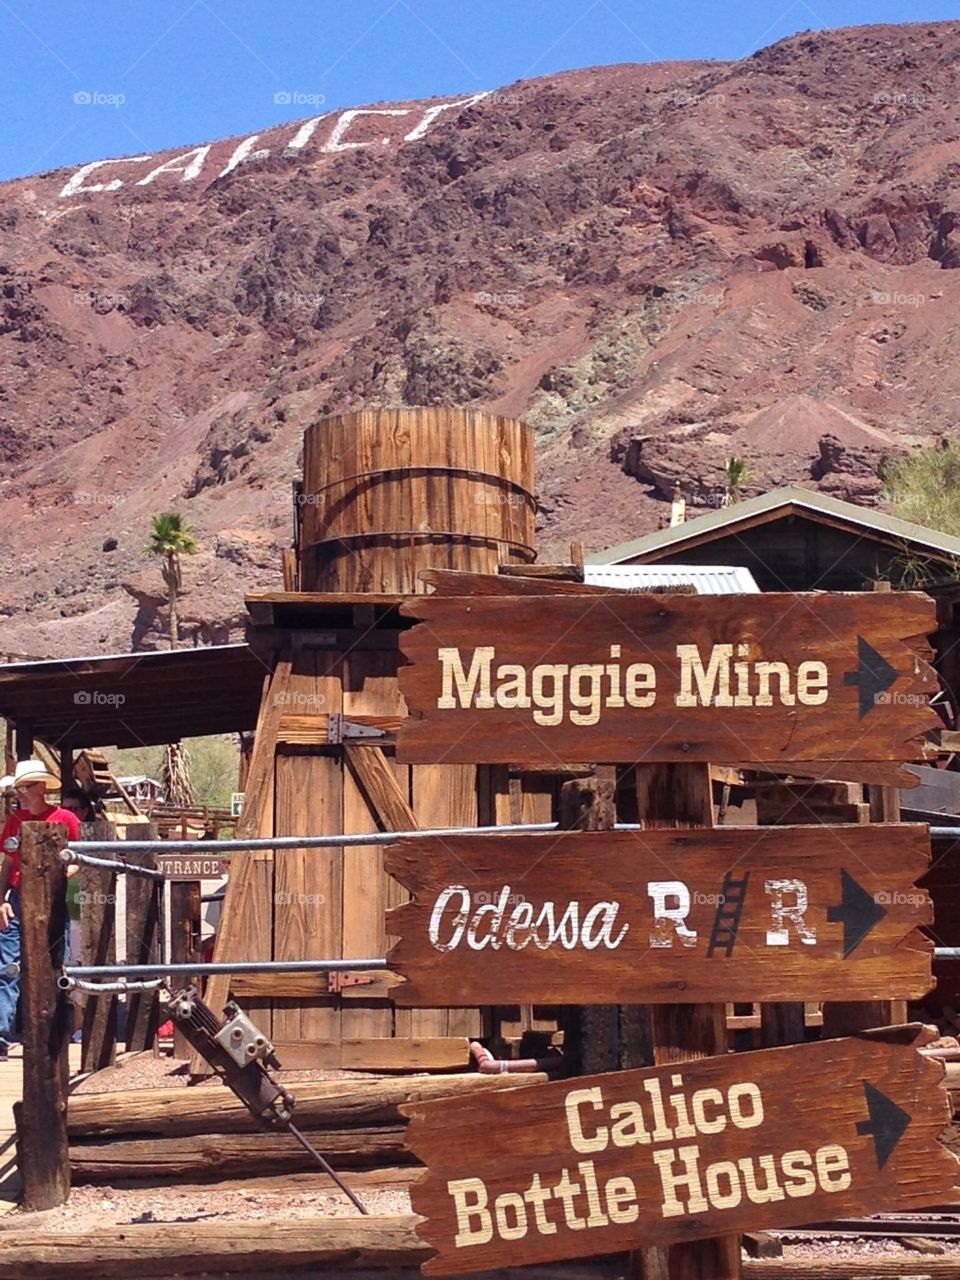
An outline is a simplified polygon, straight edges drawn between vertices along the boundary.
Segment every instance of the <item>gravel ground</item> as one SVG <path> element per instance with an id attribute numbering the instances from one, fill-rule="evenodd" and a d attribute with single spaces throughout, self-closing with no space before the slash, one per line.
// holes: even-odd
<path id="1" fill-rule="evenodd" d="M 340 1191 L 281 1189 L 275 1191 L 222 1188 L 213 1183 L 207 1187 L 118 1189 L 102 1186 L 84 1186 L 72 1188 L 68 1204 L 39 1215 L 14 1210 L 4 1218 L 5 1229 L 36 1225 L 40 1231 L 90 1231 L 135 1223 L 182 1223 L 212 1221 L 251 1221 L 281 1217 L 286 1220 L 336 1216 L 359 1217 L 358 1211 Z M 371 1214 L 378 1216 L 406 1215 L 412 1212 L 408 1192 L 399 1188 L 363 1189 L 359 1195 Z M 343 1178 L 350 1186 L 350 1173 Z"/>
<path id="2" fill-rule="evenodd" d="M 215 1077 L 208 1077 L 191 1086 L 188 1064 L 164 1054 L 155 1056 L 152 1051 L 120 1056 L 116 1066 L 104 1069 L 82 1078 L 71 1091 L 77 1093 L 105 1093 L 125 1090 L 183 1086 L 196 1088 L 223 1087 Z M 340 1079 L 364 1079 L 377 1078 L 376 1073 L 333 1070 L 306 1070 L 302 1071 L 282 1071 L 275 1073 L 282 1082 L 292 1085 L 299 1081 L 316 1081 Z"/>

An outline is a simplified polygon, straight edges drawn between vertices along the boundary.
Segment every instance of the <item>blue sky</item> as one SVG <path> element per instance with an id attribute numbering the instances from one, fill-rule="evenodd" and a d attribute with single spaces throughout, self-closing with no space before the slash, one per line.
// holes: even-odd
<path id="1" fill-rule="evenodd" d="M 880 22 L 932 21 L 957 17 L 956 5 L 923 0 L 828 3 L 822 0 L 580 0 L 241 0 L 0 0 L 0 180 L 106 157 L 162 149 L 253 131 L 337 108 L 379 101 L 463 94 L 565 69 L 600 64 L 698 58 L 735 59 L 797 31 Z M 301 96 L 290 106 L 274 99 L 285 94 Z M 77 93 L 95 96 L 92 103 L 75 102 Z"/>

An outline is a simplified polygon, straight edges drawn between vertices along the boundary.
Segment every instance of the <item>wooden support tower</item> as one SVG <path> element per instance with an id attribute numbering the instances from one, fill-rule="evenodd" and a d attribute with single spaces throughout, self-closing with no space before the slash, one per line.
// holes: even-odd
<path id="1" fill-rule="evenodd" d="M 268 670 L 237 836 L 357 833 L 502 821 L 510 803 L 508 772 L 467 765 L 397 765 L 393 755 L 393 731 L 406 710 L 397 684 L 402 597 L 426 589 L 417 574 L 428 567 L 495 572 L 501 563 L 523 564 L 534 560 L 533 438 L 529 428 L 511 419 L 453 409 L 370 411 L 319 420 L 306 431 L 303 486 L 297 486 L 297 563 L 285 566 L 285 583 L 300 590 L 252 599 L 249 638 Z M 253 981 L 213 979 L 206 1000 L 218 1010 L 232 991 L 273 1040 L 284 1065 L 426 1070 L 468 1065 L 467 1040 L 482 1030 L 479 1009 L 394 1009 L 388 975 L 265 975 Z M 215 959 L 367 958 L 385 954 L 384 910 L 400 902 L 398 886 L 383 872 L 381 847 L 257 852 L 234 857 Z"/>

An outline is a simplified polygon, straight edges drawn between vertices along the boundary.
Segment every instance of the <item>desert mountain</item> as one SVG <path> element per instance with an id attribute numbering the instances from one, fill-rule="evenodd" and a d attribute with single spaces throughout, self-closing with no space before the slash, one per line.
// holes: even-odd
<path id="1" fill-rule="evenodd" d="M 175 507 L 195 526 L 204 549 L 187 567 L 184 631 L 201 643 L 237 636 L 244 590 L 277 586 L 304 426 L 317 415 L 370 405 L 459 403 L 526 417 L 537 428 L 542 549 L 557 552 L 573 536 L 595 549 L 654 528 L 678 477 L 693 508 L 716 500 L 726 456 L 745 456 L 753 470 L 752 491 L 787 481 L 875 504 L 881 459 L 960 428 L 960 22 L 800 34 L 736 63 L 622 65 L 561 74 L 455 100 L 380 104 L 164 154 L 127 157 L 0 184 L 0 431 L 5 467 L 0 493 L 0 652 L 35 656 L 89 653 L 160 644 L 160 574 L 143 553 L 151 514 Z"/>

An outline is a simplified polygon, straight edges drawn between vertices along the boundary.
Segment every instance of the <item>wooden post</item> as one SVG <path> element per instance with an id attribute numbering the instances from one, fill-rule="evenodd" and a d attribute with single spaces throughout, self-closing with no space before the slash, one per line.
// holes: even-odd
<path id="1" fill-rule="evenodd" d="M 637 803 L 640 821 L 649 828 L 713 827 L 711 772 L 708 764 L 652 764 L 636 766 Z M 727 1046 L 725 1004 L 651 1006 L 655 1065 L 680 1064 L 703 1057 L 726 1053 Z M 632 1256 L 634 1280 L 739 1280 L 741 1273 L 740 1236 L 732 1235 L 676 1245 L 663 1249 L 645 1249 Z"/>
<path id="2" fill-rule="evenodd" d="M 171 930 L 171 962 L 177 964 L 197 962 L 201 959 L 200 935 L 201 931 L 201 885 L 199 881 L 174 881 L 169 882 Z M 175 1027 L 173 1057 L 185 1061 L 191 1057 L 192 1049 L 182 1034 Z M 176 979 L 178 985 L 188 986 L 189 978 Z"/>
<path id="3" fill-rule="evenodd" d="M 81 919 L 81 955 L 83 965 L 103 965 L 116 963 L 116 912 L 117 874 L 106 869 L 82 866 L 79 872 Z M 87 995 L 83 1014 L 81 1067 L 85 1073 L 116 1064 L 116 1052 L 118 996 L 114 994 Z M 101 818 L 90 824 L 83 824 L 80 838 L 107 841 L 116 839 L 116 829 L 113 823 Z"/>
<path id="4" fill-rule="evenodd" d="M 148 964 L 160 960 L 160 884 L 152 878 L 132 874 L 125 877 L 126 941 L 126 957 L 129 963 Z M 154 1048 L 159 1021 L 159 999 L 155 990 L 128 994 L 125 1037 L 127 1052 L 139 1052 Z M 158 829 L 155 823 L 128 826 L 126 834 L 129 839 L 158 839 Z M 157 864 L 155 852 L 126 854 L 127 862 L 155 868 Z"/>
<path id="5" fill-rule="evenodd" d="M 864 1030 L 881 1026 L 900 1024 L 907 1020 L 907 1002 L 900 1000 L 886 1001 L 830 1002 L 823 1005 L 823 1023 L 821 1035 L 824 1039 L 856 1034 Z M 869 786 L 869 820 L 876 822 L 900 822 L 900 794 L 897 788 L 886 786 Z M 884 590 L 880 584 L 875 584 L 875 590 Z"/>
<path id="6" fill-rule="evenodd" d="M 619 1065 L 619 1023 L 617 1006 L 599 1005 L 595 1006 L 573 1006 L 563 1010 L 565 1056 L 572 1057 L 574 1071 L 580 1074 L 593 1074 L 617 1069 Z M 598 831 L 613 829 L 616 820 L 615 799 L 615 774 L 613 769 L 598 769 L 596 774 L 578 778 L 563 784 L 560 793 L 558 826 L 562 830 Z"/>
<path id="7" fill-rule="evenodd" d="M 30 822 L 24 824 L 21 857 L 21 987 L 23 1007 L 23 1102 L 19 1125 L 18 1162 L 24 1185 L 24 1208 L 32 1211 L 54 1208 L 66 1202 L 70 1186 L 67 1133 L 68 1047 L 69 1042 L 68 999 L 57 985 L 63 960 L 66 919 L 66 870 L 58 855 L 67 842 L 64 826 Z"/>
<path id="8" fill-rule="evenodd" d="M 31 758 L 34 750 L 34 735 L 33 722 L 25 718 L 19 718 L 16 723 L 16 750 L 17 760 L 20 761 Z"/>

